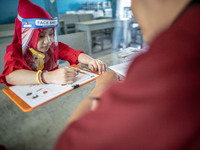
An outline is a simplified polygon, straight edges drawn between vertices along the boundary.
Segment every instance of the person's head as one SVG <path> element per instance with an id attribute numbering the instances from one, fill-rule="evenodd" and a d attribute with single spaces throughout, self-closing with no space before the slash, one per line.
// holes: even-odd
<path id="1" fill-rule="evenodd" d="M 13 43 L 18 44 L 22 44 L 22 40 L 21 38 L 22 32 L 21 27 L 22 29 L 22 19 L 28 19 L 39 18 L 48 19 L 52 19 L 52 18 L 46 10 L 39 6 L 34 4 L 29 0 L 19 0 L 18 7 L 18 16 L 15 20 L 15 28 L 13 40 L 12 44 Z"/>
<path id="2" fill-rule="evenodd" d="M 37 18 L 44 19 L 52 19 L 52 18 L 46 10 L 39 6 L 34 4 L 29 0 L 19 0 L 18 13 L 18 20 L 20 20 L 20 22 L 21 23 L 17 22 L 19 24 L 23 23 L 21 22 L 23 21 L 19 19 L 33 19 Z M 50 41 L 52 41 L 52 37 L 50 40 L 46 40 L 51 36 L 47 36 L 47 35 L 52 33 L 53 31 L 51 33 L 51 29 L 45 30 L 47 29 L 35 29 L 33 33 L 32 38 L 31 47 L 37 50 L 42 52 L 46 51 L 45 49 L 49 44 Z M 21 36 L 24 32 L 20 34 Z M 21 29 L 20 29 L 20 33 L 21 31 Z M 23 30 L 26 31 L 28 30 Z M 27 35 L 29 34 L 24 34 Z M 46 42 L 49 41 L 48 43 Z M 21 25 L 20 26 L 20 27 L 21 28 Z"/>
<path id="3" fill-rule="evenodd" d="M 54 29 L 52 28 L 47 28 L 49 29 L 45 29 L 42 31 L 40 33 L 37 44 L 37 50 L 41 52 L 46 52 L 50 49 L 49 48 L 51 45 L 54 39 Z"/>
<path id="4" fill-rule="evenodd" d="M 131 8 L 135 18 L 139 24 L 144 38 L 144 40 L 147 44 L 151 43 L 154 38 L 160 33 L 171 25 L 176 18 L 191 0 L 132 0 Z"/>

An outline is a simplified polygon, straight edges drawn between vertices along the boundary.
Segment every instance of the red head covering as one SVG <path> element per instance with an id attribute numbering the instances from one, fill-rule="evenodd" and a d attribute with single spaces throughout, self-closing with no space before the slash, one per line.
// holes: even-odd
<path id="1" fill-rule="evenodd" d="M 19 0 L 18 11 L 18 20 L 19 18 L 28 19 L 38 18 L 47 19 L 52 19 L 52 18 L 48 13 L 48 12 L 41 7 L 37 5 L 34 4 L 28 0 Z M 36 40 L 38 37 L 41 31 L 35 31 L 34 35 L 33 39 L 34 38 L 35 43 L 37 42 Z M 21 19 L 20 21 L 20 32 L 19 34 L 21 39 Z M 37 46 L 33 45 L 35 49 L 35 47 Z M 17 31 L 19 31 L 18 29 Z"/>
<path id="2" fill-rule="evenodd" d="M 49 19 L 53 18 L 48 14 L 48 12 L 41 7 L 34 4 L 28 0 L 19 0 L 18 12 L 19 16 L 25 19 L 38 18 Z"/>
<path id="3" fill-rule="evenodd" d="M 37 18 L 50 19 L 52 18 L 48 13 L 46 10 L 41 7 L 34 4 L 28 0 L 19 0 L 18 11 L 18 18 L 16 18 L 15 23 L 15 31 L 13 41 L 13 43 L 17 43 L 21 44 L 22 43 L 21 40 L 21 34 L 22 36 L 21 32 L 22 24 L 21 20 L 18 19 L 26 19 Z"/>

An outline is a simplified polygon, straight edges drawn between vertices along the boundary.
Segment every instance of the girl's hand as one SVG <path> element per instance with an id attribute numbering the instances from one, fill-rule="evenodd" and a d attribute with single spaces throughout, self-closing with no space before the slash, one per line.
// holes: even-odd
<path id="1" fill-rule="evenodd" d="M 79 70 L 78 72 L 78 69 L 70 67 L 62 67 L 64 68 L 60 68 L 50 72 L 45 72 L 44 75 L 44 79 L 45 79 L 47 83 L 65 84 L 72 84 L 74 82 L 75 78 L 78 74 Z"/>
<path id="2" fill-rule="evenodd" d="M 88 64 L 88 67 L 93 71 L 97 71 L 98 69 L 99 74 L 101 74 L 105 72 L 106 70 L 107 72 L 107 65 L 103 62 L 100 60 L 96 59 L 92 59 Z"/>

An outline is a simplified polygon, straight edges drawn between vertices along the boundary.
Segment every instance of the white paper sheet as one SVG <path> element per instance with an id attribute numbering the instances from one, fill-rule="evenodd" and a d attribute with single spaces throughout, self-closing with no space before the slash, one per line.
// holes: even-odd
<path id="1" fill-rule="evenodd" d="M 126 76 L 127 71 L 129 66 L 131 62 L 132 61 L 128 61 L 128 62 L 123 63 L 111 66 L 109 66 L 110 69 L 119 74 L 123 76 Z"/>

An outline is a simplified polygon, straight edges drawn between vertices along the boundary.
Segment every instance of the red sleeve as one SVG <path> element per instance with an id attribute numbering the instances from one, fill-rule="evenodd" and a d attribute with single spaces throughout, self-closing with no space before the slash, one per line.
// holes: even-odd
<path id="1" fill-rule="evenodd" d="M 11 85 L 7 83 L 6 80 L 5 76 L 9 74 L 15 70 L 22 69 L 32 70 L 27 64 L 23 58 L 22 59 L 21 46 L 20 44 L 13 44 L 8 46 L 7 45 L 6 53 L 4 57 L 5 64 L 3 72 L 1 73 L 0 80 L 1 78 L 1 83 L 4 83 L 9 86 Z"/>
<path id="2" fill-rule="evenodd" d="M 128 74 L 124 82 L 111 85 L 103 94 L 100 98 L 100 102 L 97 110 L 88 113 L 76 121 L 72 123 L 64 130 L 59 139 L 55 148 L 57 150 L 71 149 L 76 150 L 84 149 L 91 150 L 178 150 L 195 150 L 200 149 L 200 94 L 199 90 L 200 80 L 199 81 L 200 73 L 199 63 L 200 57 L 199 44 L 199 37 L 200 31 L 199 27 L 200 23 L 197 19 L 191 19 L 198 17 L 189 16 L 189 21 L 187 20 L 170 29 L 152 43 L 149 51 L 137 57 L 131 65 L 129 69 Z M 193 21 L 198 21 L 192 24 L 195 25 L 195 30 L 188 30 L 188 25 Z M 183 25 L 186 30 L 182 30 L 181 25 Z"/>
<path id="3" fill-rule="evenodd" d="M 78 57 L 80 53 L 84 53 L 84 52 L 79 50 L 75 50 L 67 45 L 61 42 L 59 42 L 59 59 L 67 61 L 71 64 L 70 65 L 74 64 L 78 64 L 79 63 L 78 61 Z"/>

